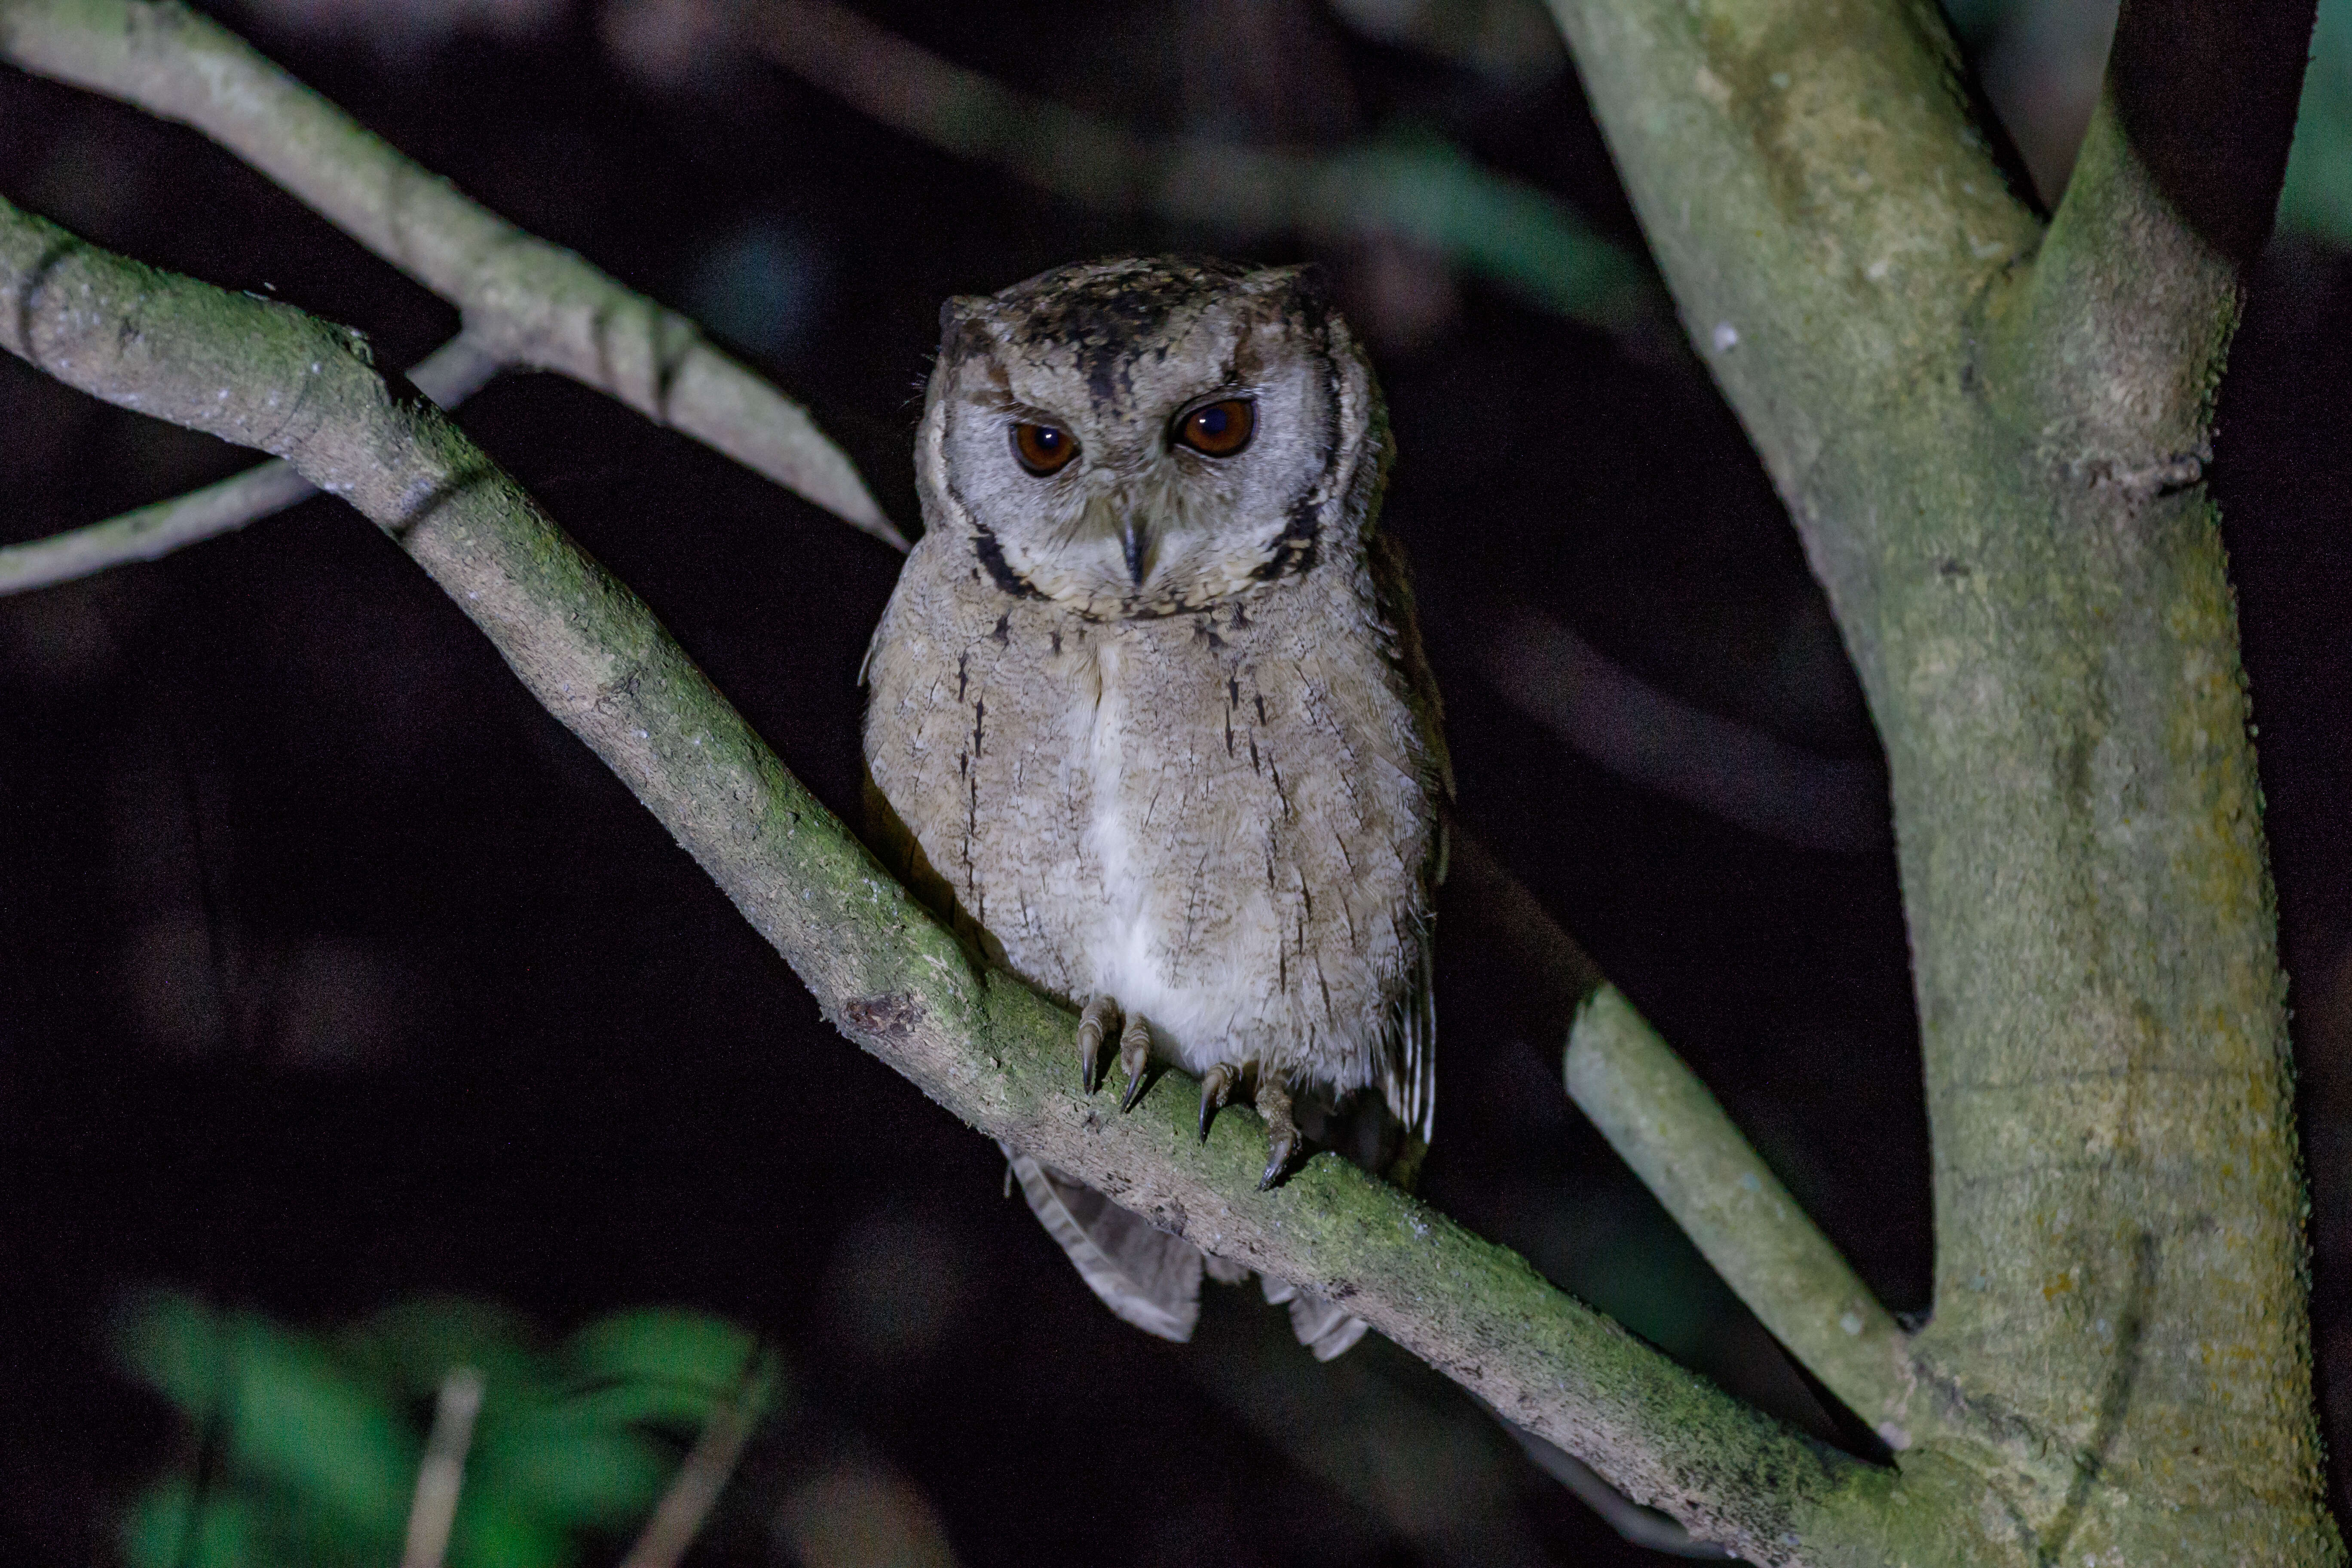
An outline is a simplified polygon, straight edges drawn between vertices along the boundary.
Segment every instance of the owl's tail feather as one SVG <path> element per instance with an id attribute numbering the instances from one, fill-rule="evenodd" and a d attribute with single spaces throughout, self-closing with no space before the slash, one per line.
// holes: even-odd
<path id="1" fill-rule="evenodd" d="M 1293 1328 L 1300 1342 L 1319 1361 L 1330 1361 L 1352 1347 L 1367 1331 L 1369 1325 L 1334 1304 L 1270 1276 L 1262 1277 L 1263 1290 L 1269 1304 L 1288 1304 Z"/>
<path id="2" fill-rule="evenodd" d="M 1012 1170 L 1033 1212 L 1074 1264 L 1085 1282 L 1115 1315 L 1144 1331 L 1178 1342 L 1189 1342 L 1197 1324 L 1204 1255 L 1190 1243 L 1155 1228 L 1096 1191 L 1019 1152 L 1007 1150 Z"/>
<path id="3" fill-rule="evenodd" d="M 1247 1268 L 1204 1253 L 1182 1238 L 1162 1232 L 1091 1188 L 1007 1147 L 1010 1168 L 1033 1212 L 1076 1267 L 1083 1280 L 1118 1318 L 1147 1332 L 1178 1342 L 1189 1342 L 1197 1324 L 1203 1273 L 1232 1285 L 1247 1280 Z M 1270 1277 L 1262 1281 L 1266 1300 L 1288 1306 L 1295 1333 L 1318 1360 L 1328 1361 L 1354 1345 L 1368 1325 L 1328 1302 Z"/>

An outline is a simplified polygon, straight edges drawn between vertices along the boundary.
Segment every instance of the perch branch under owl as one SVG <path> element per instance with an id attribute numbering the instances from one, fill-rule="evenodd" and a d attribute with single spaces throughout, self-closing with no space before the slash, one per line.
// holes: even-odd
<path id="1" fill-rule="evenodd" d="M 1154 1219 L 1259 1268 L 1331 1297 L 1511 1417 L 1596 1465 L 1627 1493 L 1765 1563 L 1836 1561 L 1885 1500 L 1886 1474 L 1816 1445 L 1716 1389 L 1551 1287 L 1518 1258 L 1333 1156 L 1314 1158 L 1276 1193 L 1259 1193 L 1254 1136 L 1229 1114 L 1202 1145 L 1180 1096 L 1150 1096 L 1132 1115 L 1107 1117 L 1075 1089 L 1066 1058 L 1076 1020 L 1004 975 L 972 970 L 963 951 L 787 771 L 627 590 L 609 578 L 430 403 L 397 396 L 347 333 L 293 310 L 125 261 L 0 203 L 0 342 L 50 374 L 110 402 L 284 456 L 312 483 L 349 500 L 404 546 L 493 641 L 531 693 L 604 759 L 806 981 L 828 1017 L 964 1121 L 1035 1152 Z"/>
<path id="2" fill-rule="evenodd" d="M 903 552 L 907 542 L 874 500 L 852 464 L 793 400 L 704 339 L 693 321 L 626 288 L 577 255 L 519 229 L 404 155 L 218 24 L 172 0 L 11 0 L 0 5 L 0 58 L 34 73 L 105 94 L 200 131 L 464 313 L 466 335 L 502 363 L 562 373 L 713 447 Z"/>

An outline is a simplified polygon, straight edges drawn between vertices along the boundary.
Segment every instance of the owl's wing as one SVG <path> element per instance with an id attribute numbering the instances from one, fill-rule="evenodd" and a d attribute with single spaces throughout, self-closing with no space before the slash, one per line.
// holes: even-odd
<path id="1" fill-rule="evenodd" d="M 1401 1008 L 1397 1026 L 1399 1048 L 1383 1085 L 1383 1096 L 1391 1110 L 1404 1126 L 1419 1148 L 1409 1146 L 1398 1162 L 1402 1182 L 1418 1168 L 1420 1154 L 1426 1150 L 1433 1132 L 1436 1028 L 1433 993 L 1433 930 L 1426 925 L 1418 934 L 1415 973 Z"/>
<path id="2" fill-rule="evenodd" d="M 1380 529 L 1368 542 L 1367 552 L 1377 603 L 1393 639 L 1389 656 L 1416 727 L 1419 756 L 1435 819 L 1425 875 L 1431 894 L 1444 881 L 1447 867 L 1454 779 L 1444 731 L 1442 701 L 1419 633 L 1409 570 L 1401 546 L 1389 530 Z M 1389 1108 L 1407 1130 L 1411 1140 L 1391 1174 L 1407 1185 L 1433 1134 L 1436 1032 L 1433 988 L 1433 896 L 1427 900 L 1433 915 L 1415 931 L 1412 973 L 1394 1026 L 1399 1047 L 1382 1087 Z"/>

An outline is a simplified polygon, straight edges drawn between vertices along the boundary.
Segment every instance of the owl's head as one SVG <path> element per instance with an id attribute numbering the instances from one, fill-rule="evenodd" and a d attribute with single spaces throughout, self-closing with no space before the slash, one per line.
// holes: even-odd
<path id="1" fill-rule="evenodd" d="M 1097 616 L 1150 616 L 1203 607 L 1352 552 L 1378 499 L 1386 438 L 1376 384 L 1360 349 L 1308 278 L 1296 268 L 1249 270 L 1212 260 L 1139 258 L 1064 267 L 990 296 L 953 299 L 942 310 L 943 338 L 917 448 L 927 527 L 967 549 L 1006 592 L 1041 595 Z"/>

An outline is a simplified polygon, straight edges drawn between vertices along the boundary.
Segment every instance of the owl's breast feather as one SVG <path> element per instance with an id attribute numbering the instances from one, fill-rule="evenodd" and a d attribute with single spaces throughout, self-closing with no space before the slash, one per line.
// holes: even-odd
<path id="1" fill-rule="evenodd" d="M 877 783 L 1007 967 L 1074 1005 L 1098 994 L 1150 1020 L 1159 1054 L 1197 1073 L 1218 1061 L 1281 1061 L 1342 1089 L 1379 1081 L 1425 921 L 1424 864 L 1431 801 L 1397 759 L 1408 716 L 1391 696 L 1376 645 L 1352 633 L 1363 621 L 1290 584 L 1206 616 L 1088 623 L 1055 608 L 948 581 L 893 607 L 891 621 L 917 623 L 877 644 L 867 750 Z"/>

